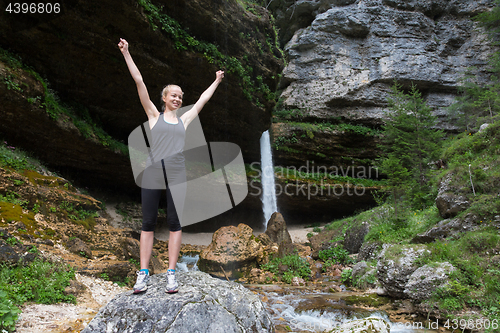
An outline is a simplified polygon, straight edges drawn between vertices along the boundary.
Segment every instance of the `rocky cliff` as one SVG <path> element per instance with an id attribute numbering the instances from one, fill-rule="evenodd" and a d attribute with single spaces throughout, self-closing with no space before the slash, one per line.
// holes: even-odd
<path id="1" fill-rule="evenodd" d="M 493 1 L 447 0 L 324 0 L 319 1 L 272 1 L 268 7 L 274 12 L 280 31 L 280 39 L 289 61 L 283 73 L 281 101 L 282 105 L 276 116 L 274 143 L 280 148 L 276 152 L 277 162 L 282 164 L 297 165 L 297 156 L 301 155 L 324 165 L 355 164 L 362 165 L 378 153 L 374 150 L 377 135 L 359 136 L 362 126 L 367 130 L 379 128 L 383 121 L 383 112 L 387 105 L 386 98 L 395 79 L 406 88 L 413 84 L 422 92 L 427 103 L 439 117 L 439 126 L 451 132 L 457 128 L 449 121 L 446 109 L 455 99 L 460 82 L 466 69 L 475 66 L 477 80 L 484 79 L 485 68 L 492 46 L 470 17 L 491 8 Z M 295 134 L 298 122 L 303 129 L 308 124 L 312 124 L 309 135 Z M 312 135 L 320 138 L 321 147 L 310 150 Z M 349 124 L 354 131 L 335 131 L 337 124 Z M 328 133 L 325 123 L 334 129 L 333 133 Z M 340 153 L 345 157 L 344 161 L 334 157 Z"/>
<path id="2" fill-rule="evenodd" d="M 143 76 L 153 101 L 157 104 L 162 86 L 171 83 L 179 84 L 185 92 L 184 105 L 192 104 L 214 79 L 216 70 L 223 68 L 226 72 L 226 78 L 200 116 L 207 141 L 232 141 L 241 146 L 245 160 L 259 160 L 259 137 L 270 125 L 271 110 L 274 104 L 271 92 L 275 90 L 283 62 L 275 41 L 276 35 L 267 12 L 261 7 L 241 4 L 237 1 L 164 1 L 108 0 L 104 1 L 60 1 L 61 6 L 58 13 L 18 13 L 2 11 L 0 22 L 0 48 L 9 52 L 0 65 L 2 80 L 2 98 L 0 130 L 2 139 L 34 153 L 50 166 L 69 171 L 76 177 L 100 185 L 126 184 L 131 177 L 128 159 L 108 147 L 97 144 L 71 123 L 80 122 L 97 125 L 118 141 L 126 143 L 128 134 L 146 119 L 138 98 L 135 85 L 117 47 L 119 38 L 126 38 L 130 44 L 130 50 Z M 67 119 L 63 112 L 48 112 L 47 92 L 54 91 L 61 104 L 75 114 Z M 26 67 L 20 68 L 16 65 L 19 58 Z"/>

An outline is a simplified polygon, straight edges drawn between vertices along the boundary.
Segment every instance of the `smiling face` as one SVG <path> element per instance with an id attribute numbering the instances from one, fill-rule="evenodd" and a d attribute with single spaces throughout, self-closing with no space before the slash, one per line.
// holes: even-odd
<path id="1" fill-rule="evenodd" d="M 162 101 L 164 102 L 165 108 L 165 112 L 169 111 L 173 111 L 179 109 L 182 105 L 182 103 L 183 93 L 180 87 L 176 85 L 168 85 L 163 89 L 162 96 Z"/>

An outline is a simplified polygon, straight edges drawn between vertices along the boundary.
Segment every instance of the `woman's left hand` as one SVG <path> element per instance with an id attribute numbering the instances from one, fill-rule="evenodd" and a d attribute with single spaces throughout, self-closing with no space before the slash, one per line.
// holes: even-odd
<path id="1" fill-rule="evenodd" d="M 221 81 L 224 77 L 224 71 L 220 70 L 216 72 L 216 80 Z"/>

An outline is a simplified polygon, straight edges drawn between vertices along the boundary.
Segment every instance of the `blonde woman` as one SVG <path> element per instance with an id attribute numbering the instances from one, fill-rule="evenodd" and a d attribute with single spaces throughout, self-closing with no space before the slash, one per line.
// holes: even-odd
<path id="1" fill-rule="evenodd" d="M 169 225 L 169 243 L 168 247 L 169 263 L 169 268 L 167 272 L 167 293 L 174 293 L 178 291 L 178 286 L 175 275 L 175 269 L 179 254 L 182 234 L 180 220 L 177 213 L 181 214 L 182 210 L 178 208 L 177 212 L 168 184 L 172 182 L 180 183 L 185 180 L 185 175 L 183 149 L 185 140 L 185 131 L 193 119 L 195 119 L 204 106 L 210 99 L 225 75 L 223 71 L 217 71 L 215 80 L 203 93 L 191 109 L 178 118 L 176 111 L 182 106 L 183 92 L 178 85 L 167 85 L 162 92 L 162 112 L 158 111 L 150 99 L 149 94 L 142 77 L 129 52 L 127 40 L 120 39 L 118 46 L 123 55 L 131 75 L 136 84 L 140 101 L 147 116 L 153 142 L 151 144 L 152 156 L 143 178 L 145 182 L 141 188 L 141 195 L 143 219 L 140 241 L 140 263 L 141 269 L 137 274 L 137 281 L 133 288 L 133 293 L 140 293 L 146 291 L 150 279 L 148 268 L 153 246 L 155 228 L 161 192 L 166 191 L 167 199 L 167 221 Z M 148 182 L 158 182 L 165 184 L 166 189 L 159 189 Z"/>

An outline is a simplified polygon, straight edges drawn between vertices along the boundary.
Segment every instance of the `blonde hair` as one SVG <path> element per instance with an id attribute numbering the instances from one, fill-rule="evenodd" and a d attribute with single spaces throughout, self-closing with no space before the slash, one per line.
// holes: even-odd
<path id="1" fill-rule="evenodd" d="M 161 107 L 162 113 L 165 109 L 165 102 L 163 101 L 163 97 L 167 95 L 171 88 L 176 87 L 180 89 L 182 93 L 182 90 L 180 86 L 172 84 L 169 84 L 164 87 L 161 94 Z"/>

